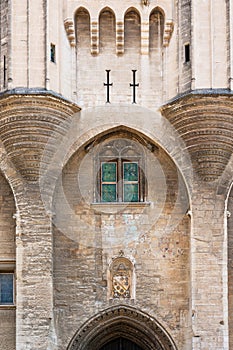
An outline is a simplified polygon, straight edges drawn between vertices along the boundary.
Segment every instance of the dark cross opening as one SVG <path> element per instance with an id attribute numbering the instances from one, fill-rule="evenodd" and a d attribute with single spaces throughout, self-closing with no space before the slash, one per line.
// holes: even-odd
<path id="1" fill-rule="evenodd" d="M 4 54 L 4 59 L 3 66 L 4 64 L 3 71 L 3 86 L 5 89 L 6 85 L 7 71 L 6 62 L 6 57 Z"/>
<path id="2" fill-rule="evenodd" d="M 133 104 L 136 103 L 136 87 L 139 87 L 139 83 L 136 84 L 136 74 L 137 70 L 132 70 L 133 74 L 133 81 L 132 85 L 130 82 L 130 87 L 133 87 L 133 102 L 132 102 Z"/>
<path id="3" fill-rule="evenodd" d="M 113 86 L 113 83 L 110 83 L 109 80 L 109 76 L 110 70 L 106 70 L 107 74 L 107 83 L 103 83 L 105 84 L 103 85 L 107 87 L 107 96 L 106 103 L 110 103 L 110 86 Z"/>

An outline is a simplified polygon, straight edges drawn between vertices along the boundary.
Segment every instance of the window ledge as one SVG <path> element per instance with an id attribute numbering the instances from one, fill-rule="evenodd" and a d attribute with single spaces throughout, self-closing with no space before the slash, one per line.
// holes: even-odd
<path id="1" fill-rule="evenodd" d="M 123 211 L 138 209 L 145 209 L 143 208 L 148 207 L 152 204 L 149 202 L 100 202 L 98 203 L 91 203 L 91 208 L 98 212 L 112 213 L 116 212 Z"/>
<path id="2" fill-rule="evenodd" d="M 6 305 L 0 304 L 0 310 L 5 310 L 16 309 L 16 305 L 12 305 L 8 304 L 9 305 L 5 304 Z"/>

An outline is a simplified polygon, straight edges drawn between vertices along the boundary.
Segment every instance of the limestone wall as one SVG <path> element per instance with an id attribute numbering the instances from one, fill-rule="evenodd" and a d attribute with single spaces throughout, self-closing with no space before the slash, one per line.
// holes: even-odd
<path id="1" fill-rule="evenodd" d="M 232 329 L 233 321 L 232 313 L 233 303 L 233 283 L 232 285 L 233 277 L 233 234 L 232 211 L 233 207 L 232 194 L 232 190 L 229 197 L 228 208 L 228 216 L 227 220 L 228 224 L 227 229 L 228 227 L 228 281 L 229 285 L 228 290 L 228 297 L 229 325 L 229 329 Z M 233 345 L 233 337 L 232 332 L 229 332 L 229 349 L 231 349 Z"/>
<path id="2" fill-rule="evenodd" d="M 8 74 L 7 69 L 8 69 L 9 51 L 9 37 L 8 33 L 10 20 L 9 22 L 9 7 L 8 0 L 4 0 L 6 1 L 1 1 L 0 6 L 0 91 L 6 89 L 7 87 Z"/>
<path id="3" fill-rule="evenodd" d="M 95 186 L 93 170 L 95 148 L 88 153 L 81 150 L 74 155 L 65 167 L 61 178 L 58 182 L 54 199 L 54 227 L 53 231 L 54 239 L 54 308 L 55 326 L 57 337 L 57 349 L 64 349 L 80 326 L 87 320 L 98 312 L 110 306 L 125 303 L 133 306 L 151 314 L 168 330 L 180 348 L 187 348 L 191 346 L 190 283 L 190 218 L 185 215 L 188 204 L 187 195 L 184 184 L 179 175 L 175 166 L 162 149 L 158 149 L 153 155 L 149 149 L 145 160 L 148 186 L 148 203 L 112 204 L 94 203 L 94 196 Z M 135 268 L 135 274 L 134 297 L 127 299 L 116 299 L 112 296 L 111 289 L 112 280 L 108 278 L 112 258 L 122 256 L 132 261 Z"/>

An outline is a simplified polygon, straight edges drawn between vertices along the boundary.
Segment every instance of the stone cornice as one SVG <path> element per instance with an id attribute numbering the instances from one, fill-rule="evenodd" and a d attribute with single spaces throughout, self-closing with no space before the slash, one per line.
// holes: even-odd
<path id="1" fill-rule="evenodd" d="M 63 103 L 67 104 L 68 105 L 76 112 L 80 111 L 81 109 L 78 105 L 71 101 L 66 98 L 60 94 L 52 90 L 48 90 L 43 88 L 29 88 L 19 87 L 13 89 L 0 92 L 0 100 L 10 96 L 37 96 L 41 96 L 45 97 L 46 96 L 49 98 L 54 98 L 58 99 Z"/>
<path id="2" fill-rule="evenodd" d="M 162 111 L 166 109 L 171 105 L 174 103 L 176 103 L 185 99 L 188 99 L 192 97 L 199 97 L 204 96 L 202 97 L 215 96 L 224 96 L 233 97 L 233 90 L 227 89 L 221 88 L 223 89 L 218 88 L 220 89 L 202 89 L 190 90 L 185 92 L 181 94 L 179 94 L 169 100 L 163 105 L 161 106 L 160 110 Z"/>

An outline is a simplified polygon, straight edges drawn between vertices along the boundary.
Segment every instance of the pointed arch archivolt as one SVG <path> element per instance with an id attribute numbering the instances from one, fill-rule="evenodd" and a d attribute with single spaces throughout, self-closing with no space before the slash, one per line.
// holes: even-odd
<path id="1" fill-rule="evenodd" d="M 138 106 L 123 106 L 125 105 L 117 106 L 111 105 L 104 107 L 99 107 L 84 110 L 77 114 L 73 117 L 71 130 L 78 130 L 73 137 L 69 138 L 69 142 L 70 146 L 67 148 L 67 152 L 65 156 L 64 165 L 68 160 L 77 150 L 80 147 L 92 139 L 96 139 L 97 135 L 108 133 L 115 128 L 122 128 L 126 130 L 132 130 L 135 135 L 143 135 L 154 143 L 159 145 L 173 160 L 183 175 L 188 188 L 191 189 L 192 184 L 193 172 L 191 160 L 185 144 L 173 127 L 159 112 L 154 111 Z"/>
<path id="2" fill-rule="evenodd" d="M 125 305 L 118 305 L 120 306 L 115 306 L 102 311 L 87 321 L 76 333 L 67 348 L 67 350 L 90 350 L 94 349 L 98 350 L 108 342 L 120 336 L 133 341 L 144 350 L 158 349 L 159 350 L 176 350 L 177 348 L 171 337 L 158 321 L 147 314 L 135 308 Z"/>

